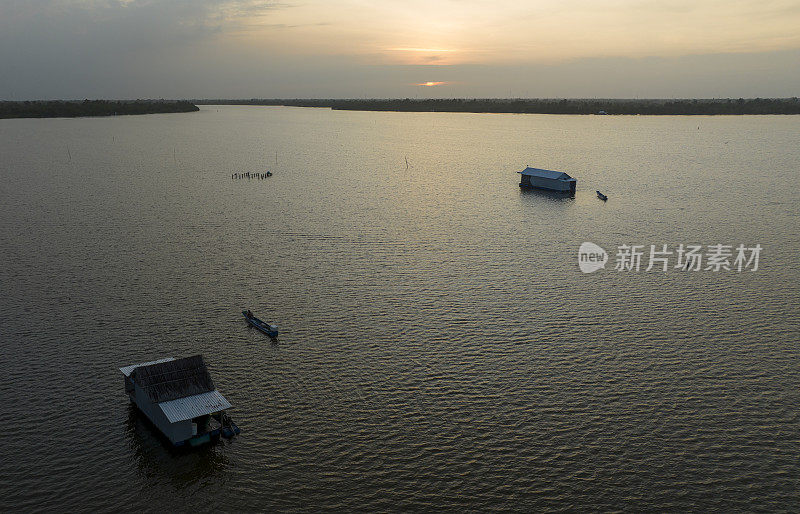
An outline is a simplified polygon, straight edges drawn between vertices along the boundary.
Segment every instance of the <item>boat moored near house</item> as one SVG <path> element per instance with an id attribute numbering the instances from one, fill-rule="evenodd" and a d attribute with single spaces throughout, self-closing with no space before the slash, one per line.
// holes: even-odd
<path id="1" fill-rule="evenodd" d="M 124 376 L 125 392 L 142 413 L 176 446 L 190 445 L 196 446 L 218 439 L 220 435 L 229 436 L 240 432 L 224 411 L 232 406 L 215 387 L 202 355 L 177 359 L 169 357 L 154 361 L 119 368 Z"/>
<path id="2" fill-rule="evenodd" d="M 575 193 L 577 180 L 568 175 L 567 173 L 530 167 L 526 167 L 526 169 L 520 172 L 521 176 L 520 187 L 525 188 L 532 188 L 543 189 L 573 194 Z"/>

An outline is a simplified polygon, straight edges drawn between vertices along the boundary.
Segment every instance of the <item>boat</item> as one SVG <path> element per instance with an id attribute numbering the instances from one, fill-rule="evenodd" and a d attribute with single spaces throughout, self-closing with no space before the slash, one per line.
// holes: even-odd
<path id="1" fill-rule="evenodd" d="M 596 191 L 598 198 L 604 201 L 607 201 L 608 197 L 600 192 L 601 191 Z"/>
<path id="2" fill-rule="evenodd" d="M 242 313 L 248 323 L 252 326 L 256 328 L 272 338 L 276 338 L 278 335 L 278 327 L 275 325 L 269 324 L 254 316 L 250 310 L 241 311 Z"/>
<path id="3" fill-rule="evenodd" d="M 221 435 L 226 438 L 230 439 L 236 435 L 240 434 L 241 430 L 233 421 L 228 415 L 223 413 L 221 417 L 222 428 Z"/>

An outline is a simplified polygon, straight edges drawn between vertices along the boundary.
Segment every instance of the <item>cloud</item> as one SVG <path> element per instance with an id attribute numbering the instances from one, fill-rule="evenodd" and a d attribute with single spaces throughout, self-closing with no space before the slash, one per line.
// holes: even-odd
<path id="1" fill-rule="evenodd" d="M 0 0 L 0 98 L 169 97 L 252 97 L 444 95 L 457 96 L 571 96 L 796 95 L 800 73 L 796 49 L 800 47 L 800 7 L 795 0 L 611 0 L 600 5 L 593 0 L 551 0 L 532 3 L 515 0 L 408 0 L 404 2 L 353 0 L 272 0 Z M 432 75 L 448 87 L 417 86 Z"/>
<path id="2" fill-rule="evenodd" d="M 265 0 L 35 0 L 31 2 L 16 0 L 0 1 L 0 42 L 13 45 L 17 52 L 29 49 L 34 51 L 63 49 L 63 45 L 91 52 L 92 47 L 123 51 L 191 41 L 218 33 L 225 28 L 278 9 L 287 8 L 288 4 Z"/>
<path id="3" fill-rule="evenodd" d="M 237 30 L 239 26 L 291 6 L 272 0 L 0 0 L 0 88 L 0 98 L 41 97 L 48 96 L 80 98 L 106 90 L 105 95 L 114 96 L 110 83 L 129 96 L 140 96 L 130 92 L 136 83 L 177 81 L 177 69 L 189 71 L 203 66 L 202 58 L 216 51 L 210 43 L 216 43 L 225 32 Z"/>

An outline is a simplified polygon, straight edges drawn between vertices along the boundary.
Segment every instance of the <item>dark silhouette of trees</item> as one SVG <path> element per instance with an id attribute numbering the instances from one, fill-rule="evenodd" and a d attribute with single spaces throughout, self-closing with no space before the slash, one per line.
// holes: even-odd
<path id="1" fill-rule="evenodd" d="M 91 100 L 86 99 L 81 101 L 0 101 L 0 118 L 36 118 L 59 117 L 102 116 L 143 114 L 199 111 L 197 106 L 187 101 L 144 100 L 126 101 Z"/>
<path id="2" fill-rule="evenodd" d="M 193 100 L 197 104 L 260 105 L 273 105 L 307 107 L 321 107 L 342 110 L 428 112 L 514 113 L 563 114 L 599 114 L 652 115 L 733 115 L 756 114 L 800 114 L 800 102 L 796 97 L 777 99 L 676 99 L 670 100 L 648 99 L 410 99 L 301 99 Z"/>
<path id="3" fill-rule="evenodd" d="M 515 113 L 560 114 L 659 115 L 738 115 L 761 114 L 800 114 L 800 100 L 796 97 L 791 98 L 719 99 L 496 99 L 250 99 L 238 100 L 212 99 L 185 101 L 151 100 L 120 101 L 98 100 L 68 101 L 0 101 L 0 118 L 26 118 L 100 116 L 184 112 L 190 112 L 199 110 L 196 104 L 269 105 L 330 108 L 340 110 L 428 112 Z"/>

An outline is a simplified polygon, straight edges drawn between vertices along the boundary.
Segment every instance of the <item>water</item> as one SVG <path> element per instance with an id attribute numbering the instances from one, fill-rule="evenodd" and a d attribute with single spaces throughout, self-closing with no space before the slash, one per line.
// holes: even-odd
<path id="1" fill-rule="evenodd" d="M 795 510 L 800 502 L 800 353 L 798 179 L 800 117 L 631 117 L 338 112 L 322 109 L 204 106 L 199 113 L 102 118 L 0 121 L 0 388 L 6 432 L 0 450 L 0 509 L 321 510 L 474 509 Z M 241 437 L 187 455 L 171 453 L 128 404 L 117 367 L 161 357 L 204 353 L 218 387 L 233 404 Z M 613 268 L 617 244 L 755 244 L 764 247 L 757 272 L 617 272 Z M 566 171 L 579 180 L 575 199 L 518 190 L 516 172 L 527 164 Z M 591 240 L 611 253 L 608 269 L 586 276 L 577 269 L 577 248 Z M 282 328 L 277 345 L 244 324 L 239 310 L 249 308 Z M 267 180 L 231 180 L 231 173 L 269 169 L 275 174 Z M 595 188 L 610 195 L 606 204 L 594 197 Z"/>

